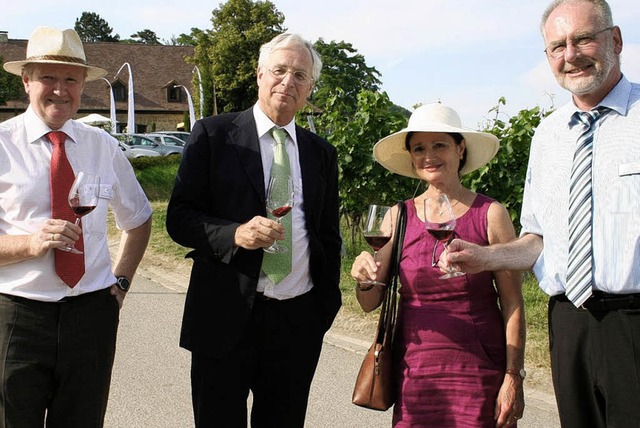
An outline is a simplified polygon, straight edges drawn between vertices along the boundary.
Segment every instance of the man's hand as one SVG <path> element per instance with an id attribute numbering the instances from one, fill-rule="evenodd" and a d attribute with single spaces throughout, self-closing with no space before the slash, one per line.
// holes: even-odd
<path id="1" fill-rule="evenodd" d="M 460 239 L 455 239 L 447 245 L 447 250 L 442 253 L 438 264 L 443 272 L 448 272 L 447 266 L 451 266 L 455 269 L 467 273 L 476 273 L 487 270 L 487 247 L 483 247 Z"/>
<path id="2" fill-rule="evenodd" d="M 234 245 L 240 247 L 251 250 L 255 249 L 268 247 L 273 244 L 275 240 L 284 240 L 285 227 L 273 220 L 260 216 L 256 216 L 248 222 L 239 226 L 236 230 L 234 238 Z"/>
<path id="3" fill-rule="evenodd" d="M 49 249 L 62 248 L 68 246 L 72 246 L 79 239 L 82 232 L 80 227 L 65 220 L 57 219 L 47 219 L 37 231 L 30 236 L 29 243 L 29 252 L 34 257 L 39 257 L 45 254 Z"/>
<path id="4" fill-rule="evenodd" d="M 119 306 L 119 309 L 122 309 L 124 299 L 126 296 L 127 292 L 126 292 L 122 290 L 115 284 L 111 285 L 110 290 L 111 295 L 115 296 Z"/>

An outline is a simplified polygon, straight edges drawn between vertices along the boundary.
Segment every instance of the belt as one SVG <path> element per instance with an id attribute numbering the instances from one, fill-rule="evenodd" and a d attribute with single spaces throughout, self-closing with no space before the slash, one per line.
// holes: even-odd
<path id="1" fill-rule="evenodd" d="M 103 289 L 74 296 L 67 296 L 57 301 L 57 303 L 77 302 L 81 300 L 85 300 L 88 299 L 101 297 L 103 295 L 111 295 L 110 288 L 112 287 L 108 287 Z"/>
<path id="2" fill-rule="evenodd" d="M 277 300 L 277 299 L 267 296 L 262 292 L 256 292 L 256 294 L 255 295 L 257 300 L 269 301 L 270 300 Z"/>
<path id="3" fill-rule="evenodd" d="M 628 309 L 640 309 L 640 293 L 626 294 L 612 294 L 595 290 L 592 295 L 580 308 L 583 309 L 594 312 L 604 312 Z M 552 298 L 559 301 L 569 302 L 569 300 L 564 293 L 560 295 L 554 296 Z"/>
<path id="4" fill-rule="evenodd" d="M 312 296 L 312 292 L 307 292 L 303 294 L 291 298 L 283 299 L 279 299 L 267 296 L 262 292 L 256 291 L 255 295 L 255 299 L 257 300 L 275 302 L 285 303 L 292 302 L 298 302 L 298 301 L 310 298 Z"/>

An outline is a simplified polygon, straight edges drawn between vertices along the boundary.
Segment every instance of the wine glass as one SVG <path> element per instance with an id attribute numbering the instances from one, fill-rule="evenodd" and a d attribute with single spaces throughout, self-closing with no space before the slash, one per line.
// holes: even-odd
<path id="1" fill-rule="evenodd" d="M 266 203 L 266 207 L 269 213 L 273 216 L 280 225 L 281 218 L 290 212 L 293 208 L 294 196 L 294 185 L 291 176 L 281 176 L 277 175 L 271 177 L 268 188 Z M 265 252 L 276 254 L 287 252 L 289 250 L 286 246 L 280 245 L 276 241 L 269 247 L 264 249 Z"/>
<path id="2" fill-rule="evenodd" d="M 374 260 L 378 250 L 388 243 L 392 236 L 392 230 L 393 224 L 391 216 L 391 207 L 387 206 L 372 204 L 369 207 L 364 230 L 364 238 L 374 251 Z M 385 285 L 384 282 L 369 280 L 360 282 L 361 285 Z"/>
<path id="3" fill-rule="evenodd" d="M 69 193 L 68 198 L 69 204 L 76 217 L 75 225 L 79 225 L 80 218 L 92 212 L 96 207 L 98 202 L 100 185 L 100 177 L 94 174 L 79 172 L 76 176 Z M 60 249 L 77 254 L 83 253 L 74 247 L 68 245 Z"/>
<path id="4" fill-rule="evenodd" d="M 448 198 L 445 194 L 441 194 L 436 197 L 426 198 L 424 202 L 424 211 L 425 227 L 428 233 L 432 235 L 437 240 L 434 247 L 432 258 L 432 267 L 437 266 L 436 255 L 436 251 L 438 243 L 442 243 L 445 248 L 453 237 L 454 231 L 456 224 L 456 218 Z M 446 279 L 464 275 L 464 273 L 454 269 L 450 266 L 447 273 L 441 276 L 440 279 Z"/>

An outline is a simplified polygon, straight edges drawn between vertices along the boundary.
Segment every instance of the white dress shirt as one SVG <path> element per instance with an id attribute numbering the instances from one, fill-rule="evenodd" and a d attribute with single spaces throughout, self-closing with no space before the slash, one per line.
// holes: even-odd
<path id="1" fill-rule="evenodd" d="M 592 173 L 593 221 L 592 219 L 594 289 L 610 293 L 640 293 L 640 85 L 631 83 L 624 77 L 599 105 L 613 109 L 600 120 L 594 135 Z M 573 102 L 569 102 L 542 121 L 533 138 L 525 186 L 521 218 L 522 232 L 542 235 L 544 242 L 544 249 L 533 269 L 541 287 L 548 295 L 557 295 L 565 292 L 568 251 L 568 210 L 570 173 L 577 139 L 582 128 L 578 126 L 569 127 L 571 117 L 577 109 Z"/>
<path id="2" fill-rule="evenodd" d="M 116 140 L 104 131 L 69 119 L 60 130 L 67 134 L 65 145 L 67 157 L 75 173 L 82 171 L 98 174 L 101 180 L 99 204 L 91 213 L 82 218 L 85 261 L 85 274 L 74 288 L 69 288 L 55 273 L 54 250 L 50 250 L 42 257 L 22 261 L 0 267 L 0 293 L 10 294 L 41 301 L 56 301 L 68 296 L 73 296 L 106 288 L 116 281 L 112 272 L 106 229 L 108 207 L 113 210 L 119 229 L 128 230 L 141 226 L 151 215 L 152 209 L 136 178 L 130 163 L 123 154 Z M 0 124 L 0 235 L 25 235 L 34 233 L 44 221 L 51 217 L 49 177 L 52 145 L 45 136 L 50 130 L 29 106 L 26 112 Z"/>
<path id="3" fill-rule="evenodd" d="M 294 119 L 288 124 L 282 128 L 287 131 L 286 148 L 290 164 L 290 171 L 294 184 L 294 204 L 291 212 L 292 218 L 292 266 L 292 272 L 276 285 L 272 283 L 263 271 L 260 275 L 257 290 L 263 292 L 267 296 L 281 300 L 295 297 L 306 293 L 313 287 L 309 267 L 310 252 L 304 214 L 304 202 L 302 190 L 302 175 L 299 158 Z M 256 102 L 253 110 L 259 138 L 265 184 L 265 195 L 270 178 L 270 172 L 273 159 L 273 149 L 275 142 L 270 132 L 275 125 L 262 111 Z"/>

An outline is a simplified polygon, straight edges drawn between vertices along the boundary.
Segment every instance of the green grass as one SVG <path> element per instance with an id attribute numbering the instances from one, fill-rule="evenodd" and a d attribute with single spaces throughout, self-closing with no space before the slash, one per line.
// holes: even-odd
<path id="1" fill-rule="evenodd" d="M 174 182 L 181 156 L 175 155 L 170 156 L 156 157 L 143 157 L 132 160 L 136 176 L 150 201 L 168 201 Z"/>
<path id="2" fill-rule="evenodd" d="M 527 365 L 531 367 L 539 367 L 550 368 L 548 341 L 548 322 L 547 311 L 549 298 L 539 287 L 536 279 L 532 273 L 526 273 L 523 285 L 523 293 L 525 304 L 525 310 L 527 331 L 526 352 L 526 357 Z"/>
<path id="3" fill-rule="evenodd" d="M 146 258 L 151 257 L 158 258 L 165 261 L 170 260 L 181 261 L 189 250 L 174 243 L 169 237 L 165 228 L 167 202 L 169 198 L 179 161 L 178 156 L 173 159 L 164 157 L 136 159 L 132 162 L 136 171 L 136 175 L 151 202 L 154 209 L 154 216 L 152 232 Z M 549 361 L 547 330 L 547 306 L 548 298 L 539 288 L 535 278 L 532 274 L 526 273 L 523 288 L 527 324 L 526 363 L 528 367 L 549 368 Z M 356 255 L 365 250 L 369 252 L 369 248 L 363 240 L 356 240 L 353 246 L 345 239 L 346 249 L 346 254 L 342 262 L 340 286 L 343 298 L 343 313 L 349 316 L 357 317 L 366 320 L 376 320 L 378 311 L 365 314 L 360 308 L 355 297 L 354 283 L 350 275 L 350 269 Z M 350 233 L 345 225 L 343 225 L 343 237 L 349 237 Z"/>

